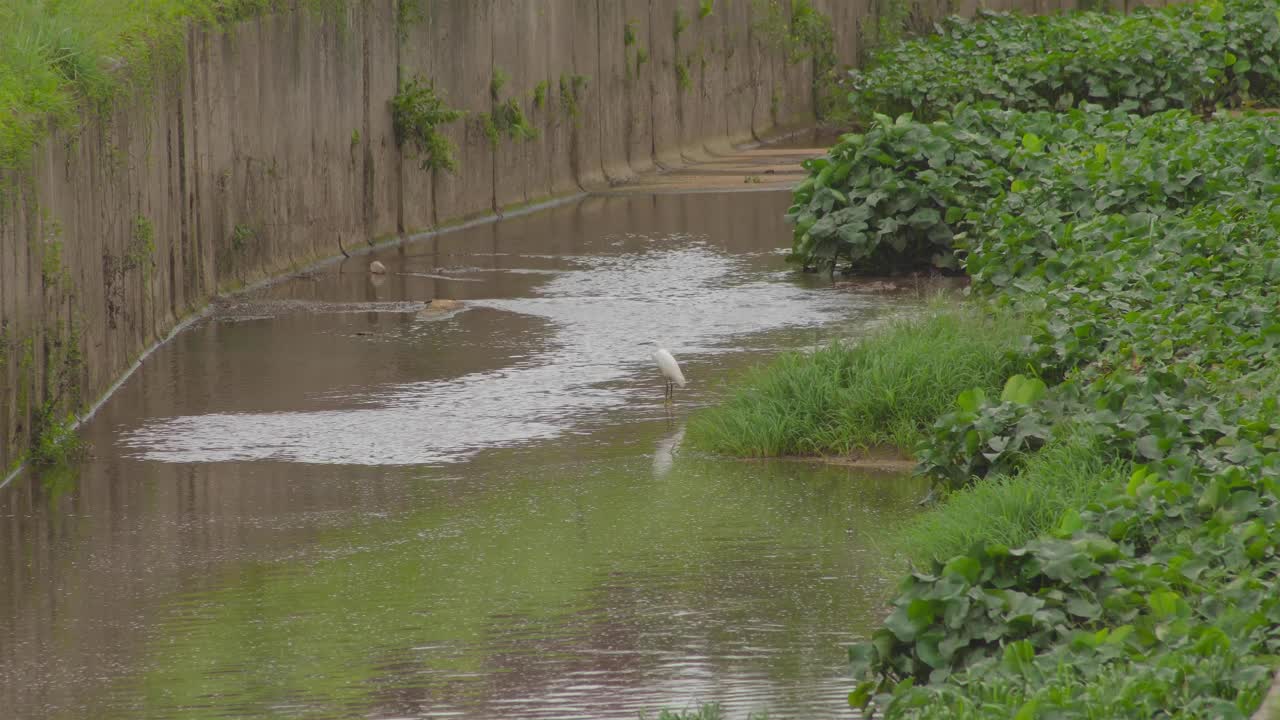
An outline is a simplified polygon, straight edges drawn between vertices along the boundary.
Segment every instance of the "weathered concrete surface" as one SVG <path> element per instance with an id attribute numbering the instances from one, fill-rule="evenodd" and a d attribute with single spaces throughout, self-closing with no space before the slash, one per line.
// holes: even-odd
<path id="1" fill-rule="evenodd" d="M 21 172 L 0 175 L 0 473 L 13 465 L 39 425 L 83 409 L 103 393 L 140 354 L 216 294 L 377 239 L 390 238 L 633 177 L 638 173 L 722 154 L 731 145 L 814 120 L 811 60 L 790 61 L 782 49 L 766 43 L 761 10 L 769 1 L 790 12 L 785 0 L 719 0 L 703 19 L 696 0 L 423 0 L 424 20 L 401 26 L 399 0 L 365 0 L 330 18 L 300 8 L 244 22 L 225 33 L 192 29 L 184 66 L 156 80 L 154 88 L 102 118 L 88 118 L 79 136 L 55 135 Z M 423 171 L 417 157 L 396 147 L 389 104 L 400 82 L 418 75 L 431 80 L 450 105 L 467 111 L 467 118 L 442 130 L 457 147 L 458 172 Z M 814 0 L 818 9 L 835 18 L 835 45 L 842 63 L 854 63 L 876 6 L 869 0 Z M 538 136 L 527 141 L 488 138 L 484 120 L 509 99 L 519 104 Z M 941 1 L 915 7 L 931 18 L 951 8 Z M 490 83 L 498 67 L 509 77 L 494 98 Z M 1033 10 L 1047 0 L 1000 0 Z M 533 102 L 538 87 L 546 87 L 545 102 Z"/>

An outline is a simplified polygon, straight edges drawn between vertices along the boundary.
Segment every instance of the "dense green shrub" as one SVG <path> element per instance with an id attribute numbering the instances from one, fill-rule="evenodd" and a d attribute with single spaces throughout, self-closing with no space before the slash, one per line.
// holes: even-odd
<path id="1" fill-rule="evenodd" d="M 1157 10 L 1140 9 L 1128 16 L 1092 12 L 1028 17 L 984 12 L 977 20 L 948 19 L 939 34 L 898 45 L 876 56 L 872 70 L 852 73 L 850 101 L 855 114 L 868 119 L 874 113 L 897 114 L 911 112 L 924 119 L 937 118 L 959 103 L 994 101 L 1005 107 L 1024 110 L 1063 109 L 1087 103 L 1147 113 L 1178 107 L 1197 112 L 1280 99 L 1280 29 L 1272 0 L 1215 0 L 1210 2 L 1181 3 Z"/>
<path id="2" fill-rule="evenodd" d="M 1214 199 L 1259 198 L 1280 179 L 1280 127 L 1262 115 L 1206 123 L 1182 110 L 1143 116 L 1088 107 L 1063 113 L 1013 111 L 962 107 L 942 120 L 919 124 L 908 117 L 875 116 L 865 133 L 845 135 L 826 155 L 806 162 L 811 176 L 796 188 L 788 219 L 795 224 L 792 260 L 809 269 L 828 268 L 875 273 L 923 264 L 952 270 L 963 264 L 972 276 L 1001 285 L 1041 262 L 1061 227 L 1100 215 L 1146 213 L 1165 215 Z M 992 242 L 1001 252 L 982 252 Z"/>

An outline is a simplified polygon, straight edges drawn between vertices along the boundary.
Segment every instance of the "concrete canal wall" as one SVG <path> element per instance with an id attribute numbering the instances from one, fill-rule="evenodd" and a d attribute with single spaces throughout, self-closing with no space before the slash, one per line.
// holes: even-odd
<path id="1" fill-rule="evenodd" d="M 0 176 L 0 478 L 41 431 L 92 404 L 151 346 L 218 293 L 301 266 L 375 240 L 394 238 L 628 178 L 814 120 L 813 65 L 808 58 L 793 62 L 769 37 L 791 14 L 788 0 L 717 0 L 704 18 L 699 0 L 363 0 L 333 14 L 295 8 L 238 24 L 225 32 L 192 28 L 181 68 L 158 76 L 149 90 L 105 115 L 87 116 L 79 133 L 55 132 L 26 168 Z M 401 81 L 418 75 L 433 80 L 449 104 L 470 114 L 443 131 L 457 147 L 458 172 L 423 171 L 415 156 L 396 147 L 389 104 Z M 892 0 L 811 0 L 831 20 L 839 61 L 853 64 Z M 483 118 L 511 98 L 521 105 L 537 138 L 491 142 Z M 951 12 L 974 13 L 975 0 L 925 0 L 908 8 L 917 23 Z M 1072 0 L 1001 0 L 991 8 L 1055 12 Z M 546 102 L 534 102 L 539 86 L 546 88 Z M 495 93 L 494 75 L 507 77 Z"/>

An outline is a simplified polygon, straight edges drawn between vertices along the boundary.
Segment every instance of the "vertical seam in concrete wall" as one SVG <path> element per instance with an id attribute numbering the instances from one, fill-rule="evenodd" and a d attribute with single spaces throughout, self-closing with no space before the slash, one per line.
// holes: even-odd
<path id="1" fill-rule="evenodd" d="M 403 149 L 397 145 L 396 150 L 393 154 L 395 160 L 397 177 L 396 190 L 398 198 L 396 216 L 397 233 L 402 239 L 406 236 L 405 217 L 405 187 L 404 156 Z M 393 30 L 393 46 L 395 65 L 393 69 L 395 76 L 395 90 L 398 94 L 402 80 L 402 61 L 401 54 L 402 32 L 399 22 L 400 16 L 400 4 L 405 0 L 392 0 L 391 4 L 395 26 Z"/>
<path id="2" fill-rule="evenodd" d="M 188 34 L 189 93 L 191 104 L 190 128 L 192 155 L 191 159 L 193 184 L 191 198 L 184 198 L 184 206 L 192 215 L 191 220 L 194 236 L 191 249 L 196 265 L 196 270 L 193 275 L 195 282 L 191 298 L 208 295 L 204 270 L 205 257 L 204 237 L 201 231 L 199 200 L 202 196 L 202 167 L 199 140 L 200 136 L 199 97 L 203 87 L 197 83 L 198 67 L 202 67 L 204 63 L 196 64 L 197 47 L 204 47 L 203 38 L 189 25 Z"/>
<path id="3" fill-rule="evenodd" d="M 370 90 L 371 92 L 370 23 L 361 22 L 362 41 L 361 46 L 362 67 L 361 82 L 362 86 L 361 91 L 363 104 L 362 111 L 362 137 L 369 139 L 363 145 L 364 166 L 363 170 L 362 205 L 363 226 L 367 241 L 372 242 L 372 238 L 376 233 L 373 226 L 374 212 L 374 174 L 372 144 L 372 128 Z"/>
<path id="4" fill-rule="evenodd" d="M 180 259 L 184 256 L 189 243 L 188 228 L 188 217 L 186 212 L 187 194 L 188 189 L 186 167 L 186 128 L 185 95 L 182 91 L 180 74 L 178 80 L 178 95 L 176 99 L 177 121 L 177 171 L 178 175 L 179 233 L 176 254 L 172 243 L 170 247 L 170 296 L 169 300 L 170 318 L 174 320 L 181 315 L 177 290 L 178 284 L 177 278 Z"/>
<path id="5" fill-rule="evenodd" d="M 651 155 L 655 169 L 660 170 L 664 168 L 658 163 L 656 123 L 656 104 L 650 101 L 650 113 L 651 119 L 650 123 Z M 648 45 L 650 49 L 651 61 L 657 64 L 658 60 L 655 55 L 653 37 L 654 27 L 653 0 L 649 0 L 649 9 L 648 13 L 649 19 L 648 26 L 649 34 Z M 656 64 L 650 74 L 651 78 L 649 92 L 651 99 L 654 95 L 656 90 L 654 83 L 658 82 L 660 73 L 656 72 Z"/>
<path id="6" fill-rule="evenodd" d="M 498 176 L 499 156 L 498 149 L 491 141 L 489 148 L 491 159 L 491 206 L 494 213 L 501 217 L 501 208 L 498 203 L 498 187 L 499 183 Z M 498 23 L 490 21 L 490 52 L 488 77 L 491 84 L 496 68 L 496 49 L 498 38 L 496 27 Z M 497 101 L 491 89 L 492 85 L 485 85 L 486 93 L 489 98 L 490 111 L 491 117 L 497 108 Z"/>
<path id="7" fill-rule="evenodd" d="M 595 78 L 596 94 L 601 97 L 601 101 L 595 104 L 597 116 L 595 120 L 596 129 L 600 137 L 600 155 L 602 175 L 607 182 L 609 180 L 608 175 L 604 173 L 604 147 L 605 137 L 603 117 L 603 90 L 606 86 L 604 77 Z M 602 9 L 598 0 L 596 6 L 597 61 L 596 66 L 599 73 L 602 77 L 604 70 L 604 34 L 601 26 L 602 18 Z M 574 173 L 578 180 L 579 187 L 582 187 L 581 173 L 575 163 Z"/>

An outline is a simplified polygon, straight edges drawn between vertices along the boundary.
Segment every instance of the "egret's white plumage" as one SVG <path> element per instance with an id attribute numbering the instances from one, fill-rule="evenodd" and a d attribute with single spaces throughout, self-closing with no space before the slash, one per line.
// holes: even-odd
<path id="1" fill-rule="evenodd" d="M 655 349 L 652 357 L 666 381 L 666 398 L 669 403 L 673 395 L 673 384 L 682 387 L 687 383 L 677 362 L 672 354 L 661 346 L 657 341 L 653 341 Z"/>
<path id="2" fill-rule="evenodd" d="M 662 373 L 668 381 L 673 382 L 677 385 L 682 387 L 687 383 L 677 362 L 671 353 L 663 348 L 659 347 L 652 355 L 653 359 Z"/>

